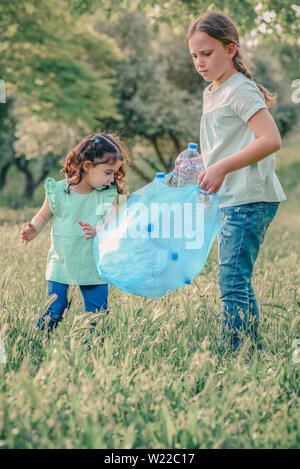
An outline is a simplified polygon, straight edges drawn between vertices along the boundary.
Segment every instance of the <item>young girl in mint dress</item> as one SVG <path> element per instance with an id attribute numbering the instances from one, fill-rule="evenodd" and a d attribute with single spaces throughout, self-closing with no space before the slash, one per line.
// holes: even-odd
<path id="1" fill-rule="evenodd" d="M 211 82 L 205 89 L 203 95 L 203 112 L 200 125 L 200 146 L 206 169 L 199 177 L 200 188 L 210 193 L 218 192 L 221 211 L 225 223 L 219 237 L 219 262 L 218 279 L 223 316 L 223 323 L 221 331 L 221 346 L 227 343 L 233 351 L 238 347 L 242 336 L 249 332 L 260 350 L 261 344 L 258 331 L 259 321 L 259 309 L 252 285 L 253 267 L 268 227 L 275 216 L 280 202 L 286 199 L 285 195 L 275 172 L 275 151 L 280 149 L 281 141 L 279 131 L 268 109 L 277 99 L 262 86 L 255 83 L 241 56 L 238 31 L 230 18 L 220 13 L 211 11 L 203 14 L 192 23 L 187 35 L 187 41 L 196 69 L 205 81 Z"/>
<path id="2" fill-rule="evenodd" d="M 83 139 L 67 156 L 63 170 L 67 178 L 56 182 L 53 178 L 47 178 L 45 185 L 46 197 L 42 207 L 25 229 L 20 232 L 21 240 L 25 245 L 39 234 L 50 219 L 52 219 L 51 246 L 48 255 L 46 278 L 48 282 L 48 295 L 56 294 L 57 298 L 50 306 L 44 315 L 38 320 L 37 327 L 44 329 L 47 322 L 50 331 L 62 320 L 63 314 L 68 305 L 67 293 L 69 285 L 74 282 L 79 286 L 84 300 L 85 311 L 94 312 L 107 309 L 108 285 L 103 282 L 97 271 L 93 256 L 93 238 L 98 230 L 102 228 L 117 212 L 116 195 L 122 191 L 122 182 L 125 177 L 125 163 L 127 156 L 127 149 L 117 136 L 102 134 L 92 134 Z"/>

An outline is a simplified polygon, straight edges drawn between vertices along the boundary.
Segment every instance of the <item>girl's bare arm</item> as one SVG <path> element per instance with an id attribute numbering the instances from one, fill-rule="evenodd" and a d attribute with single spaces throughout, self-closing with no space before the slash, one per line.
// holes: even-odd
<path id="1" fill-rule="evenodd" d="M 275 122 L 268 109 L 261 109 L 254 114 L 248 121 L 247 123 L 257 137 L 258 138 L 239 152 L 229 157 L 225 158 L 222 161 L 227 173 L 233 171 L 237 170 L 261 160 L 267 156 L 280 149 L 281 145 L 281 139 L 279 131 Z"/>
<path id="2" fill-rule="evenodd" d="M 39 211 L 27 225 L 26 228 L 21 230 L 20 237 L 22 242 L 26 245 L 30 241 L 34 239 L 43 229 L 52 216 L 52 212 L 51 212 L 48 198 L 46 197 L 42 207 Z"/>
<path id="3" fill-rule="evenodd" d="M 51 213 L 49 200 L 46 196 L 44 202 L 44 203 L 39 211 L 33 218 L 31 222 L 38 234 L 41 232 L 52 216 L 52 211 Z"/>

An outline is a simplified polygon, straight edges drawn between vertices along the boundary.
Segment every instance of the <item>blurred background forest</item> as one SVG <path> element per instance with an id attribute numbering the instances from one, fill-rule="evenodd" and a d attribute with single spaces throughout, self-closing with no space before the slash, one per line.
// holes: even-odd
<path id="1" fill-rule="evenodd" d="M 43 182 L 47 175 L 60 179 L 60 163 L 67 153 L 84 135 L 97 131 L 117 132 L 129 147 L 131 158 L 128 174 L 128 186 L 131 191 L 152 179 L 156 171 L 169 171 L 177 154 L 191 141 L 199 142 L 199 126 L 202 109 L 202 92 L 207 85 L 194 68 L 185 39 L 189 24 L 197 15 L 207 10 L 218 10 L 230 16 L 238 27 L 243 53 L 254 72 L 254 80 L 279 95 L 277 104 L 270 110 L 279 128 L 283 139 L 299 131 L 300 99 L 300 41 L 299 30 L 300 6 L 289 0 L 215 0 L 182 1 L 78 0 L 0 0 L 0 76 L 6 87 L 6 102 L 0 104 L 0 205 L 18 208 L 25 205 L 36 206 L 42 203 L 44 197 Z"/>

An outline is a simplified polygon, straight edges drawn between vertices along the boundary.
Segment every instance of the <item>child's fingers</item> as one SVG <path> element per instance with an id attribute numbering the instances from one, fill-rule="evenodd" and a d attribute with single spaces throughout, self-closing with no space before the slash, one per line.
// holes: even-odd
<path id="1" fill-rule="evenodd" d="M 93 237 L 93 234 L 91 230 L 87 230 L 86 232 L 85 230 L 85 239 L 89 239 Z"/>
<path id="2" fill-rule="evenodd" d="M 27 236 L 25 231 L 23 229 L 20 234 L 21 239 L 26 239 L 27 241 Z"/>
<path id="3" fill-rule="evenodd" d="M 34 226 L 29 222 L 28 222 L 26 228 L 21 230 L 20 234 L 21 242 L 25 244 L 25 245 L 30 241 L 36 236 L 36 230 Z"/>
<path id="4" fill-rule="evenodd" d="M 200 189 L 204 191 L 208 192 L 209 190 L 210 189 L 208 184 L 204 182 L 203 181 L 200 185 Z"/>
<path id="5" fill-rule="evenodd" d="M 28 239 L 26 235 L 26 234 L 21 232 L 20 237 L 22 243 L 26 245 L 28 241 Z"/>
<path id="6" fill-rule="evenodd" d="M 80 222 L 78 222 L 82 228 L 85 235 L 85 239 L 89 239 L 94 237 L 95 235 L 95 231 L 93 226 L 88 223 Z"/>
<path id="7" fill-rule="evenodd" d="M 86 229 L 90 227 L 92 226 L 88 223 L 80 222 L 77 223 L 84 229 Z"/>
<path id="8" fill-rule="evenodd" d="M 82 227 L 86 239 L 93 237 L 93 231 L 91 226 L 84 226 L 86 227 Z"/>
<path id="9" fill-rule="evenodd" d="M 211 189 L 209 181 L 208 182 L 205 178 L 205 174 L 203 173 L 201 173 L 199 177 L 198 184 L 199 182 L 200 188 L 200 189 L 207 192 Z"/>
<path id="10" fill-rule="evenodd" d="M 200 186 L 205 176 L 205 171 L 203 171 L 199 176 L 198 181 L 198 183 Z"/>
<path id="11" fill-rule="evenodd" d="M 81 226 L 84 231 L 89 230 L 93 229 L 92 228 L 92 226 L 90 224 L 86 223 L 82 223 Z"/>
<path id="12" fill-rule="evenodd" d="M 82 222 L 78 222 L 78 224 L 83 228 L 87 228 L 85 227 L 92 226 L 88 223 Z"/>

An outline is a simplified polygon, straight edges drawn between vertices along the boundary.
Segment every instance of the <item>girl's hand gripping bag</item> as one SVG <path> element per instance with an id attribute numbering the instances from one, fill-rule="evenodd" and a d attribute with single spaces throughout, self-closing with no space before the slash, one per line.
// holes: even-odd
<path id="1" fill-rule="evenodd" d="M 207 195 L 200 190 L 199 185 L 188 185 L 184 187 L 173 187 L 168 184 L 168 180 L 173 174 L 173 172 L 165 177 L 162 172 L 150 183 L 132 194 L 125 205 L 120 211 L 94 238 L 94 252 L 97 269 L 103 281 L 113 285 L 124 291 L 153 299 L 161 297 L 169 291 L 173 291 L 190 283 L 195 276 L 200 273 L 204 266 L 212 245 L 223 224 L 218 205 L 218 194 Z"/>

